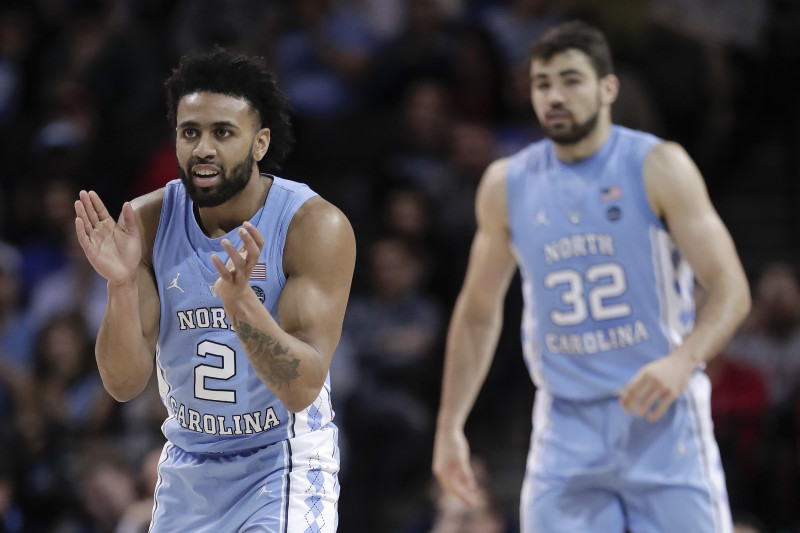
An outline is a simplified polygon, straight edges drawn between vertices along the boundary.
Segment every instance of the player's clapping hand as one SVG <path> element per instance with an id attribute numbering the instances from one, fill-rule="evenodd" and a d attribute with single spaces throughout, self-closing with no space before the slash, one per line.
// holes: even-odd
<path id="1" fill-rule="evenodd" d="M 682 354 L 674 352 L 667 356 L 652 362 L 642 367 L 621 392 L 620 401 L 628 414 L 632 412 L 639 418 L 646 416 L 648 421 L 657 421 L 674 402 L 686 387 L 692 374 L 696 368 L 696 364 Z"/>
<path id="2" fill-rule="evenodd" d="M 238 232 L 242 240 L 242 246 L 237 250 L 227 238 L 220 243 L 229 256 L 228 262 L 224 263 L 216 253 L 212 255 L 211 260 L 220 277 L 215 284 L 215 293 L 224 300 L 233 297 L 238 297 L 252 291 L 249 281 L 252 271 L 257 262 L 264 243 L 264 238 L 255 226 L 249 222 L 245 222 Z"/>
<path id="3" fill-rule="evenodd" d="M 81 191 L 75 205 L 76 215 L 75 224 L 78 240 L 88 259 L 97 272 L 112 283 L 119 284 L 135 281 L 137 270 L 141 257 L 141 243 L 133 209 L 129 201 L 124 204 L 118 222 L 113 219 L 95 191 Z"/>

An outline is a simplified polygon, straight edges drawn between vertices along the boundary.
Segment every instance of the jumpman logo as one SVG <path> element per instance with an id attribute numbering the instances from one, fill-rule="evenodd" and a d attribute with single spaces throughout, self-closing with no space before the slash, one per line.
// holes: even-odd
<path id="1" fill-rule="evenodd" d="M 178 278 L 180 275 L 180 273 L 177 273 L 176 277 L 172 280 L 171 284 L 167 287 L 167 291 L 168 289 L 177 288 L 182 294 L 184 291 L 178 284 Z"/>

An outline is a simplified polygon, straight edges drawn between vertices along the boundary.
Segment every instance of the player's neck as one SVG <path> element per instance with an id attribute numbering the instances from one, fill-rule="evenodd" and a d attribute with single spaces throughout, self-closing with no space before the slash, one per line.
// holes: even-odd
<path id="1" fill-rule="evenodd" d="M 554 143 L 554 151 L 559 160 L 568 163 L 574 163 L 589 158 L 598 151 L 607 141 L 611 133 L 611 124 L 610 117 L 605 113 L 601 113 L 596 126 L 591 133 L 580 141 L 574 144 L 562 144 Z"/>
<path id="2" fill-rule="evenodd" d="M 273 181 L 271 177 L 261 176 L 256 170 L 247 185 L 233 197 L 219 206 L 198 208 L 199 221 L 205 233 L 212 238 L 221 237 L 253 217 L 258 210 L 265 204 L 266 198 Z"/>

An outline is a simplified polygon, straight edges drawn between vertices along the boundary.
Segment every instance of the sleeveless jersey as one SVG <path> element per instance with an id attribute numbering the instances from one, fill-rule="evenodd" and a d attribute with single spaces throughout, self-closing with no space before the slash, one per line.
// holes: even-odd
<path id="1" fill-rule="evenodd" d="M 189 452 L 235 452 L 261 447 L 321 428 L 332 421 L 329 376 L 319 395 L 309 408 L 295 414 L 289 412 L 255 373 L 223 308 L 222 300 L 214 293 L 214 285 L 219 276 L 211 261 L 213 252 L 226 262 L 227 255 L 220 243 L 225 237 L 238 249 L 242 243 L 236 229 L 221 237 L 212 239 L 206 236 L 195 219 L 192 203 L 179 179 L 167 184 L 153 251 L 153 264 L 161 307 L 160 329 L 156 352 L 156 360 L 160 394 L 169 414 L 161 429 L 169 441 Z M 282 265 L 283 250 L 290 221 L 299 207 L 316 193 L 303 184 L 275 177 L 264 205 L 250 220 L 266 239 L 249 284 L 276 321 L 279 297 L 286 280 Z"/>
<path id="2" fill-rule="evenodd" d="M 559 398 L 590 400 L 614 396 L 643 365 L 665 355 L 682 342 L 694 325 L 693 273 L 649 203 L 643 181 L 643 167 L 646 154 L 661 140 L 651 135 L 614 125 L 608 140 L 600 150 L 585 160 L 569 164 L 559 160 L 549 139 L 534 143 L 509 158 L 507 180 L 508 212 L 511 244 L 520 268 L 524 302 L 521 336 L 526 363 L 534 383 Z"/>

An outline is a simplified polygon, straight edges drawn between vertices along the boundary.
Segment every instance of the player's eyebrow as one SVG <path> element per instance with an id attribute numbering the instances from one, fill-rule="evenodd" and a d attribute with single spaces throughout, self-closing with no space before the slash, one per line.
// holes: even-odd
<path id="1" fill-rule="evenodd" d="M 571 75 L 577 75 L 582 77 L 585 76 L 585 73 L 577 69 L 573 68 L 567 68 L 557 72 L 557 76 L 563 77 Z M 547 79 L 551 75 L 543 73 L 539 72 L 539 73 L 534 74 L 533 79 Z"/>
<path id="2" fill-rule="evenodd" d="M 212 126 L 216 128 L 241 129 L 238 125 L 232 122 L 223 120 L 224 121 L 217 121 L 212 123 Z M 200 126 L 200 124 L 193 120 L 188 120 L 182 122 L 177 125 L 178 128 L 188 128 L 193 127 L 195 128 Z"/>

